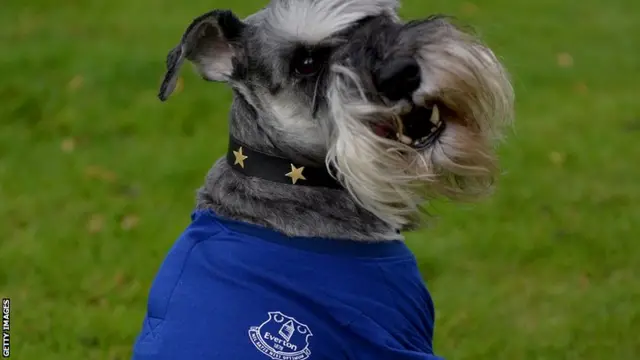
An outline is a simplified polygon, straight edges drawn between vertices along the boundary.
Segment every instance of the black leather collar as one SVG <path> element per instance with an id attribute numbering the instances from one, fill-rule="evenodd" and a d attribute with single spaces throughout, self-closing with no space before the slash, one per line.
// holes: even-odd
<path id="1" fill-rule="evenodd" d="M 240 142 L 232 136 L 230 136 L 227 157 L 228 164 L 235 170 L 247 176 L 259 178 L 275 182 L 297 186 L 307 186 L 322 187 L 336 189 L 342 189 L 342 187 L 334 177 L 329 172 L 325 167 L 313 167 L 303 166 L 292 162 L 288 159 L 267 154 L 254 150 Z"/>

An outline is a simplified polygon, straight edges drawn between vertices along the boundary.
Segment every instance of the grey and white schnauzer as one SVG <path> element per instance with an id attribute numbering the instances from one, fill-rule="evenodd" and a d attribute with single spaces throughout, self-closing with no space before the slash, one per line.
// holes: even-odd
<path id="1" fill-rule="evenodd" d="M 490 190 L 498 169 L 494 146 L 505 126 L 512 120 L 513 90 L 505 70 L 491 50 L 473 36 L 439 15 L 403 23 L 397 14 L 398 0 L 272 0 L 266 7 L 242 21 L 228 10 L 214 10 L 195 19 L 167 58 L 167 71 L 158 96 L 164 101 L 173 92 L 182 62 L 190 61 L 205 80 L 227 83 L 233 91 L 228 154 L 215 163 L 198 195 L 192 221 L 166 257 L 151 288 L 143 328 L 135 344 L 133 359 L 298 359 L 437 359 L 432 348 L 434 313 L 432 301 L 400 232 L 421 227 L 423 205 L 431 198 L 474 199 Z"/>

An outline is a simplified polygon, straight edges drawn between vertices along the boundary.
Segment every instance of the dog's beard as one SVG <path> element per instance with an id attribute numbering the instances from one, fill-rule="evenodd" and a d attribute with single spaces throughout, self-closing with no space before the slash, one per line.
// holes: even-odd
<path id="1" fill-rule="evenodd" d="M 441 196 L 458 200 L 471 200 L 490 192 L 498 166 L 493 147 L 504 125 L 512 119 L 513 91 L 505 71 L 491 51 L 464 33 L 448 28 L 446 34 L 422 46 L 417 58 L 422 70 L 422 85 L 413 95 L 413 106 L 426 108 L 437 109 L 445 128 L 425 147 L 416 148 L 408 141 L 401 141 L 403 116 L 408 110 L 408 101 L 390 105 L 371 102 L 357 73 L 345 66 L 335 65 L 332 69 L 335 76 L 327 95 L 331 115 L 335 122 L 335 130 L 327 156 L 327 165 L 336 170 L 338 178 L 355 199 L 364 207 L 396 228 L 404 229 L 416 227 L 420 223 L 422 206 L 425 200 Z M 381 125 L 394 128 L 399 134 L 395 137 L 382 136 L 374 130 Z M 419 120 L 412 117 L 411 121 L 433 121 L 428 116 Z"/>

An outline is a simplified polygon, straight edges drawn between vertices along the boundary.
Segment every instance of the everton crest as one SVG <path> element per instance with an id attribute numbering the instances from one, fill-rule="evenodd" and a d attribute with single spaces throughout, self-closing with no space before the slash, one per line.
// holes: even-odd
<path id="1" fill-rule="evenodd" d="M 268 312 L 269 318 L 259 326 L 254 326 L 249 329 L 249 336 L 251 341 L 257 349 L 274 360 L 303 360 L 308 359 L 311 354 L 309 347 L 308 338 L 313 335 L 307 325 L 301 323 L 294 318 L 287 316 L 280 312 Z"/>

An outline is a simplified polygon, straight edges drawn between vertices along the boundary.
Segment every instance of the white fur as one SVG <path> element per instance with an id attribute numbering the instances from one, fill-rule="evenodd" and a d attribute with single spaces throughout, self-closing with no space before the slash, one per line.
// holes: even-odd
<path id="1" fill-rule="evenodd" d="M 274 0 L 270 9 L 268 21 L 272 27 L 292 41 L 302 41 L 310 43 L 316 43 L 321 41 L 353 24 L 364 17 L 385 13 L 396 17 L 395 11 L 398 6 L 398 0 Z"/>
<path id="2" fill-rule="evenodd" d="M 264 105 L 268 107 L 273 117 L 274 124 L 283 132 L 291 133 L 293 138 L 298 142 L 304 144 L 304 148 L 325 148 L 325 139 L 319 136 L 319 122 L 313 119 L 308 105 L 303 106 L 293 101 L 294 96 L 278 95 L 280 96 L 270 97 L 270 101 L 265 101 Z"/>

